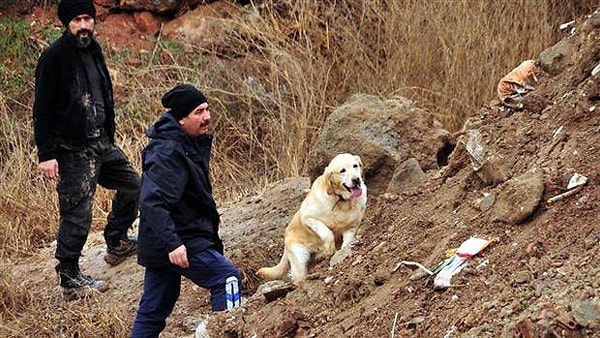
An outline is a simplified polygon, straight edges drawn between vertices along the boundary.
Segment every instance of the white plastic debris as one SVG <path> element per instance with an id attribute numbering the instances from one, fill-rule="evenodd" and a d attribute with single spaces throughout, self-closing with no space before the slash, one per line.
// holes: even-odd
<path id="1" fill-rule="evenodd" d="M 599 72 L 600 74 L 600 63 L 591 71 L 591 75 L 594 76 L 598 74 Z"/>
<path id="2" fill-rule="evenodd" d="M 474 171 L 478 171 L 483 166 L 484 160 L 484 149 L 482 145 L 482 137 L 480 131 L 476 130 L 468 130 L 468 139 L 465 147 L 471 159 L 472 165 Z"/>
<path id="3" fill-rule="evenodd" d="M 560 31 L 568 29 L 569 27 L 574 26 L 572 25 L 576 22 L 574 21 L 575 20 L 564 23 L 559 26 Z"/>
<path id="4" fill-rule="evenodd" d="M 478 265 L 476 266 L 475 270 L 479 270 L 489 265 L 490 262 L 489 259 L 487 259 L 485 260 Z"/>
<path id="5" fill-rule="evenodd" d="M 553 134 L 553 138 L 552 136 L 553 141 L 558 141 L 564 139 L 566 133 L 564 128 L 562 124 Z"/>
<path id="6" fill-rule="evenodd" d="M 454 325 L 452 325 L 446 332 L 443 338 L 452 338 L 453 335 L 456 329 L 456 326 Z"/>
<path id="7" fill-rule="evenodd" d="M 581 186 L 587 183 L 588 180 L 587 177 L 582 175 L 578 173 L 575 173 L 571 178 L 568 183 L 567 188 L 569 190 L 576 187 Z"/>
<path id="8" fill-rule="evenodd" d="M 565 192 L 550 198 L 547 201 L 547 203 L 551 203 L 562 200 L 578 192 L 582 189 L 582 186 L 578 186 L 574 188 Z"/>
<path id="9" fill-rule="evenodd" d="M 452 277 L 463 269 L 468 259 L 476 255 L 496 240 L 494 239 L 489 240 L 481 238 L 471 237 L 460 245 L 460 246 L 452 256 L 446 260 L 434 270 L 438 271 L 434 279 L 434 288 L 438 289 L 441 288 L 446 288 L 451 286 L 450 282 Z"/>
<path id="10" fill-rule="evenodd" d="M 551 203 L 562 200 L 568 197 L 573 195 L 581 190 L 582 188 L 588 181 L 587 177 L 577 173 L 575 173 L 571 178 L 568 183 L 566 192 L 559 194 L 548 199 L 546 203 Z"/>

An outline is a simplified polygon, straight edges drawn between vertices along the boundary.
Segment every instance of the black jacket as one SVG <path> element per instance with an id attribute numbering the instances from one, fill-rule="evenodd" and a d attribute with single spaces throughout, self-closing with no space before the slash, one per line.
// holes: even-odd
<path id="1" fill-rule="evenodd" d="M 56 158 L 56 150 L 59 145 L 84 146 L 89 142 L 86 135 L 87 109 L 92 109 L 93 104 L 84 104 L 85 97 L 91 97 L 91 90 L 82 59 L 79 55 L 74 39 L 65 31 L 62 36 L 47 48 L 40 56 L 35 72 L 35 100 L 33 110 L 35 142 L 38 149 L 38 158 L 40 162 Z M 93 39 L 90 46 L 92 54 L 100 66 L 103 73 L 102 88 L 106 118 L 104 130 L 110 141 L 114 143 L 115 124 L 112 85 L 100 45 Z"/>
<path id="2" fill-rule="evenodd" d="M 165 113 L 146 133 L 151 140 L 142 153 L 143 166 L 140 199 L 140 222 L 138 234 L 138 263 L 144 266 L 155 267 L 169 265 L 168 253 L 184 243 L 190 255 L 211 247 L 223 253 L 223 246 L 218 231 L 220 219 L 213 196 L 209 175 L 209 164 L 212 145 L 212 136 L 204 135 L 193 139 L 186 135 L 180 125 L 171 114 Z"/>

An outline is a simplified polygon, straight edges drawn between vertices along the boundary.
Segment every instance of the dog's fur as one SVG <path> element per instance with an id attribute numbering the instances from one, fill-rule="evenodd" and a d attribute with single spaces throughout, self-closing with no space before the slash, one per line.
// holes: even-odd
<path id="1" fill-rule="evenodd" d="M 257 273 L 261 278 L 269 280 L 282 279 L 291 270 L 292 280 L 296 283 L 304 279 L 308 271 L 308 266 L 311 260 L 315 261 L 330 257 L 335 254 L 344 257 L 350 253 L 350 248 L 365 211 L 367 199 L 367 189 L 362 176 L 362 169 L 363 165 L 359 156 L 345 153 L 334 157 L 325 169 L 322 175 L 315 179 L 308 194 L 286 228 L 284 242 L 284 251 L 280 261 L 276 266 L 261 268 Z M 340 250 L 336 253 L 336 239 L 341 237 L 342 241 Z"/>

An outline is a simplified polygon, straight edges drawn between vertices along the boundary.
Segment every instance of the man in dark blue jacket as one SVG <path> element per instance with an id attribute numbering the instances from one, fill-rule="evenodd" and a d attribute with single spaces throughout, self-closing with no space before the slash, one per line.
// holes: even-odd
<path id="1" fill-rule="evenodd" d="M 157 337 L 164 328 L 166 319 L 172 311 L 180 293 L 181 275 L 200 286 L 211 291 L 211 306 L 213 311 L 224 311 L 240 305 L 241 277 L 234 265 L 223 256 L 223 245 L 217 230 L 221 222 L 213 196 L 209 173 L 209 164 L 213 137 L 208 133 L 211 117 L 207 100 L 204 95 L 193 86 L 185 84 L 176 86 L 163 96 L 161 103 L 168 109 L 146 133 L 151 140 L 143 152 L 143 166 L 140 199 L 140 222 L 138 240 L 138 263 L 145 267 L 144 288 L 137 315 L 133 327 L 132 337 Z"/>
<path id="2" fill-rule="evenodd" d="M 97 184 L 116 191 L 104 231 L 107 246 L 106 263 L 116 265 L 136 252 L 136 242 L 126 235 L 137 215 L 140 178 L 121 149 L 115 143 L 115 118 L 112 85 L 100 45 L 93 39 L 96 11 L 92 0 L 62 0 L 58 6 L 58 17 L 66 28 L 62 36 L 44 51 L 40 57 L 35 72 L 34 132 L 40 171 L 44 178 L 51 180 L 58 179 L 57 188 L 60 216 L 55 257 L 59 262 L 56 269 L 63 292 L 69 297 L 87 294 L 88 290 L 105 291 L 108 287 L 107 283 L 82 274 L 79 267 L 79 259 L 90 229 L 92 218 L 92 207 Z"/>

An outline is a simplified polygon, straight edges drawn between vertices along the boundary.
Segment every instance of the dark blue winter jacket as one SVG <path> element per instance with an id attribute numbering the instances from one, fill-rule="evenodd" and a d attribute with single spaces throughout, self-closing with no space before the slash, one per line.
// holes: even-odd
<path id="1" fill-rule="evenodd" d="M 156 267 L 170 265 L 168 254 L 184 243 L 189 256 L 211 247 L 222 253 L 223 247 L 218 231 L 220 218 L 212 194 L 212 189 L 209 176 L 209 165 L 212 143 L 212 136 L 208 135 L 192 138 L 186 135 L 176 119 L 170 113 L 165 113 L 159 119 L 145 134 L 151 139 L 141 155 L 143 161 L 140 200 L 140 222 L 138 234 L 138 263 L 143 266 Z"/>

